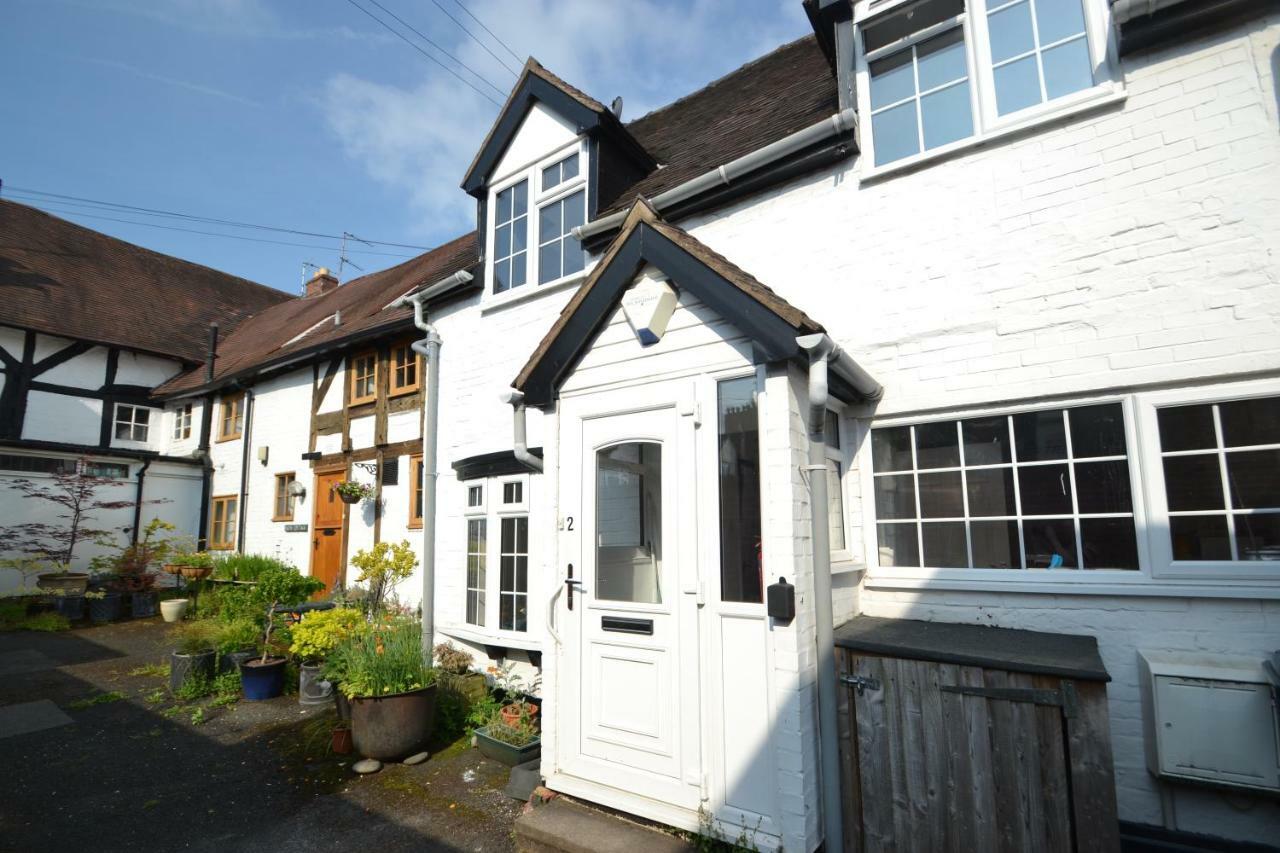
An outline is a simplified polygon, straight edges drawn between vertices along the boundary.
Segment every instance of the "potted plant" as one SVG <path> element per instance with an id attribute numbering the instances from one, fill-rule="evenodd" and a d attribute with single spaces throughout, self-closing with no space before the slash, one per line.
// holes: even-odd
<path id="1" fill-rule="evenodd" d="M 175 640 L 175 647 L 170 656 L 170 674 L 169 685 L 171 692 L 176 694 L 187 680 L 193 677 L 213 679 L 216 652 L 217 626 L 212 620 L 195 620 L 173 629 L 171 635 Z"/>
<path id="2" fill-rule="evenodd" d="M 447 674 L 454 688 L 470 702 L 474 703 L 487 693 L 487 680 L 483 673 L 471 671 L 471 666 L 474 660 L 471 654 L 446 642 L 435 645 L 433 650 L 436 666 L 442 675 Z"/>
<path id="3" fill-rule="evenodd" d="M 508 722 L 503 714 L 499 712 L 490 718 L 488 725 L 475 730 L 476 743 L 482 755 L 509 766 L 514 766 L 536 759 L 540 754 L 540 734 L 532 719 L 526 718 L 521 719 L 512 724 Z"/>
<path id="4" fill-rule="evenodd" d="M 344 481 L 333 486 L 334 490 L 343 502 L 349 504 L 355 504 L 370 497 L 375 493 L 372 486 L 354 481 Z"/>
<path id="5" fill-rule="evenodd" d="M 81 620 L 85 618 L 86 606 L 85 592 L 81 591 L 58 589 L 54 590 L 43 590 L 53 597 L 55 611 L 72 622 Z"/>
<path id="6" fill-rule="evenodd" d="M 349 608 L 335 608 L 327 611 L 313 611 L 305 614 L 300 623 L 293 627 L 290 652 L 299 661 L 299 703 L 306 705 L 324 704 L 329 701 L 333 690 L 333 682 L 325 679 L 322 670 L 322 664 L 346 638 L 366 626 L 361 611 Z"/>
<path id="7" fill-rule="evenodd" d="M 122 594 L 118 591 L 106 588 L 99 588 L 86 591 L 83 598 L 87 601 L 90 621 L 94 624 L 100 625 L 119 620 L 122 610 Z"/>
<path id="8" fill-rule="evenodd" d="M 488 670 L 493 677 L 495 687 L 500 690 L 508 701 L 502 707 L 500 713 L 503 720 L 507 725 L 514 728 L 524 721 L 535 722 L 540 707 L 528 698 L 537 692 L 540 686 L 540 675 L 536 674 L 530 681 L 519 675 L 514 662 L 508 662 L 500 666 L 491 666 Z"/>
<path id="9" fill-rule="evenodd" d="M 163 571 L 174 576 L 185 575 L 189 570 L 194 575 L 206 575 L 211 572 L 214 562 L 213 555 L 207 551 L 173 550 L 168 556 L 162 567 Z M 183 596 L 160 602 L 161 614 L 166 622 L 176 622 L 182 619 L 190 604 L 190 599 Z"/>
<path id="10" fill-rule="evenodd" d="M 350 700 L 354 746 L 362 756 L 383 761 L 396 760 L 420 751 L 426 747 L 434 718 L 436 693 L 435 672 L 425 658 L 421 644 L 421 625 L 411 618 L 397 617 L 352 635 L 336 649 L 334 655 L 340 658 L 343 674 L 340 689 Z"/>
<path id="11" fill-rule="evenodd" d="M 218 660 L 218 672 L 236 671 L 244 663 L 255 656 L 258 636 L 261 629 L 253 619 L 242 616 L 234 616 L 218 620 L 215 644 Z"/>
<path id="12" fill-rule="evenodd" d="M 86 592 L 90 577 L 89 573 L 81 572 L 70 572 L 68 564 L 50 564 L 54 570 L 37 574 L 37 583 L 39 588 L 52 594 L 62 594 L 74 596 L 82 596 Z"/>
<path id="13" fill-rule="evenodd" d="M 244 695 L 247 700 L 263 700 L 278 697 L 283 691 L 286 657 L 272 654 L 272 636 L 276 626 L 276 606 L 301 603 L 314 593 L 324 588 L 324 584 L 314 578 L 303 576 L 293 567 L 281 566 L 263 572 L 253 590 L 254 599 L 265 616 L 265 626 L 261 644 L 261 657 L 246 661 L 240 668 Z"/>
<path id="14" fill-rule="evenodd" d="M 113 576 L 114 585 L 129 598 L 131 614 L 136 618 L 155 616 L 157 609 L 157 597 L 153 589 L 156 579 L 153 567 L 164 563 L 174 546 L 172 539 L 165 534 L 176 529 L 173 525 L 156 517 L 144 528 L 140 537 L 126 547 L 117 546 L 113 538 L 100 538 L 98 544 L 108 550 L 92 560 L 90 566 L 97 572 L 105 572 Z"/>

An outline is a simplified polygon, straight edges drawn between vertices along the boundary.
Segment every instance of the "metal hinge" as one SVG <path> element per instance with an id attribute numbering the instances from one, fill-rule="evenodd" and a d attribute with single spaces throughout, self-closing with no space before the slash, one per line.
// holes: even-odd
<path id="1" fill-rule="evenodd" d="M 865 690 L 869 689 L 875 691 L 881 689 L 880 682 L 876 679 L 870 677 L 857 675 L 849 676 L 840 676 L 841 682 L 856 689 L 859 695 L 863 694 Z"/>

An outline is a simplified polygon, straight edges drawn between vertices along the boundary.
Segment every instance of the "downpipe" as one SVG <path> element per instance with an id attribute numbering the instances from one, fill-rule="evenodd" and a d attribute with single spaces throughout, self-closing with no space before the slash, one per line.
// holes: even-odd
<path id="1" fill-rule="evenodd" d="M 238 517 L 237 536 L 237 552 L 243 553 L 246 533 L 245 529 L 247 516 L 248 481 L 252 435 L 255 391 L 250 387 L 244 387 L 245 398 L 244 421 L 242 433 L 242 454 L 240 483 L 237 510 Z"/>
<path id="2" fill-rule="evenodd" d="M 513 453 L 516 459 L 531 471 L 542 473 L 544 469 L 543 460 L 530 452 L 527 443 L 527 434 L 525 398 L 523 392 L 512 389 L 500 397 L 501 401 L 513 407 Z"/>

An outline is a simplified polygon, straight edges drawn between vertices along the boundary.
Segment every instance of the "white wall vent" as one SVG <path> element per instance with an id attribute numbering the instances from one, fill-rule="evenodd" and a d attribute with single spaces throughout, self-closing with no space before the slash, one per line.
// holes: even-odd
<path id="1" fill-rule="evenodd" d="M 1276 699 L 1280 687 L 1261 658 L 1212 655 L 1187 652 L 1139 651 L 1147 732 L 1148 767 L 1153 774 L 1165 778 L 1280 793 L 1280 732 Z"/>

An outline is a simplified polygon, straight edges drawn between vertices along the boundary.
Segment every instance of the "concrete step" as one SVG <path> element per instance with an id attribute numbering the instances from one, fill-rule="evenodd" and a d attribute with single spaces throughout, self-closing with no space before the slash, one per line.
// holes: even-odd
<path id="1" fill-rule="evenodd" d="M 521 853 L 649 853 L 689 853 L 694 849 L 691 844 L 674 836 L 564 798 L 559 797 L 519 817 L 514 826 L 517 850 Z"/>

